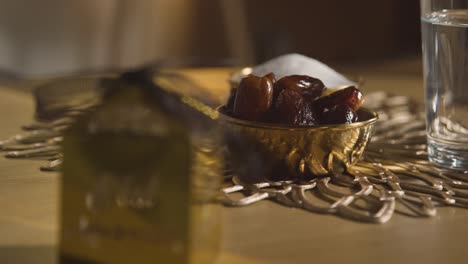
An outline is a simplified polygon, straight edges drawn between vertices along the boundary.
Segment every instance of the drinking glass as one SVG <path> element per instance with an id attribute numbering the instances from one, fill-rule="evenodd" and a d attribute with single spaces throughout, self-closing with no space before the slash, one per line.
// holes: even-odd
<path id="1" fill-rule="evenodd" d="M 426 100 L 427 136 L 429 160 L 443 167 L 458 169 L 468 169 L 468 0 L 421 0 L 421 16 L 423 57 Z"/>

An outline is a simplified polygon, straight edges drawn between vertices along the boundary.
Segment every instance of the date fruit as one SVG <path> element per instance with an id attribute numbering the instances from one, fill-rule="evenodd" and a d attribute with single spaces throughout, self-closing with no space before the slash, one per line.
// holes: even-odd
<path id="1" fill-rule="evenodd" d="M 273 107 L 272 115 L 270 117 L 271 121 L 275 123 L 286 124 L 290 125 L 303 126 L 309 126 L 318 125 L 318 117 L 306 99 L 297 89 L 283 89 L 280 93 Z"/>
<path id="2" fill-rule="evenodd" d="M 356 88 L 352 86 L 337 91 L 329 95 L 321 97 L 313 102 L 315 109 L 320 112 L 324 112 L 326 109 L 330 109 L 338 105 L 345 105 L 352 109 L 350 110 L 356 111 L 362 105 L 363 99 L 361 91 Z"/>
<path id="3" fill-rule="evenodd" d="M 235 98 L 237 93 L 237 88 L 231 88 L 230 92 L 226 106 L 226 110 L 230 113 L 234 112 L 233 111 Z"/>
<path id="4" fill-rule="evenodd" d="M 321 80 L 305 75 L 293 75 L 284 77 L 276 81 L 276 77 L 272 72 L 262 77 L 249 75 L 241 81 L 238 87 L 232 89 L 226 107 L 227 113 L 235 117 L 245 120 L 297 126 L 308 126 L 332 124 L 349 124 L 357 121 L 358 117 L 356 111 L 361 107 L 363 100 L 362 93 L 356 88 L 351 86 L 323 96 L 327 91 L 325 86 Z"/>
<path id="5" fill-rule="evenodd" d="M 234 116 L 246 120 L 258 121 L 262 119 L 270 109 L 273 99 L 273 83 L 274 75 L 270 74 L 263 77 L 258 77 L 253 75 L 249 75 L 241 80 L 234 99 L 233 112 Z"/>
<path id="6" fill-rule="evenodd" d="M 358 119 L 357 113 L 353 111 L 349 106 L 345 105 L 336 105 L 331 108 L 323 112 L 320 119 L 320 123 L 325 125 L 326 124 L 350 124 L 356 122 Z"/>
<path id="7" fill-rule="evenodd" d="M 275 77 L 274 72 L 273 74 L 272 72 L 264 76 L 265 77 L 269 78 L 272 82 L 274 85 L 276 82 L 276 75 Z"/>
<path id="8" fill-rule="evenodd" d="M 275 87 L 275 99 L 283 89 L 292 89 L 297 91 L 304 97 L 308 100 L 314 100 L 318 98 L 322 93 L 325 88 L 323 82 L 318 79 L 309 76 L 303 75 L 293 75 L 287 76 L 282 78 L 276 82 Z"/>

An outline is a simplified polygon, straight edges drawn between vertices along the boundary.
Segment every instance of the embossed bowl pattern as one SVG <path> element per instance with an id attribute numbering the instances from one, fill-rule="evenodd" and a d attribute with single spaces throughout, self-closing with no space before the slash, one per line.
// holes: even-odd
<path id="1" fill-rule="evenodd" d="M 357 111 L 361 121 L 352 124 L 313 126 L 315 127 L 298 127 L 254 122 L 242 120 L 229 116 L 223 107 L 218 108 L 219 118 L 223 124 L 228 150 L 229 159 L 234 170 L 239 174 L 242 179 L 252 180 L 256 177 L 263 177 L 254 175 L 262 175 L 271 180 L 281 180 L 303 178 L 342 172 L 356 163 L 361 156 L 371 136 L 372 130 L 377 119 L 377 113 L 363 108 Z"/>

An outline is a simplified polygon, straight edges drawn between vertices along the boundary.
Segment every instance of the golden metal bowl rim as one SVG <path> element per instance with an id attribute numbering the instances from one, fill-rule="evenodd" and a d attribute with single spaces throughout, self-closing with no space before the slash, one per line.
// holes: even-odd
<path id="1" fill-rule="evenodd" d="M 367 112 L 372 117 L 366 120 L 353 123 L 349 124 L 335 124 L 312 126 L 302 126 L 300 127 L 292 125 L 282 124 L 276 124 L 260 122 L 246 120 L 240 119 L 227 115 L 221 110 L 225 108 L 225 104 L 215 108 L 219 116 L 224 120 L 228 122 L 243 126 L 266 129 L 277 130 L 302 131 L 317 131 L 330 129 L 337 130 L 344 130 L 351 129 L 368 126 L 375 123 L 379 119 L 378 113 L 372 110 L 362 107 L 357 111 Z"/>

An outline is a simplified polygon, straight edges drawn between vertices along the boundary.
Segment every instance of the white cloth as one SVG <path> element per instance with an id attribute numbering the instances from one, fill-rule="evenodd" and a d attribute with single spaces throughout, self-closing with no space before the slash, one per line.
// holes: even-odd
<path id="1" fill-rule="evenodd" d="M 273 71 L 277 79 L 290 75 L 307 75 L 319 79 L 324 83 L 326 87 L 336 87 L 353 85 L 357 85 L 325 64 L 315 59 L 298 54 L 287 54 L 275 58 L 253 68 L 252 74 L 259 76 L 263 76 Z"/>

